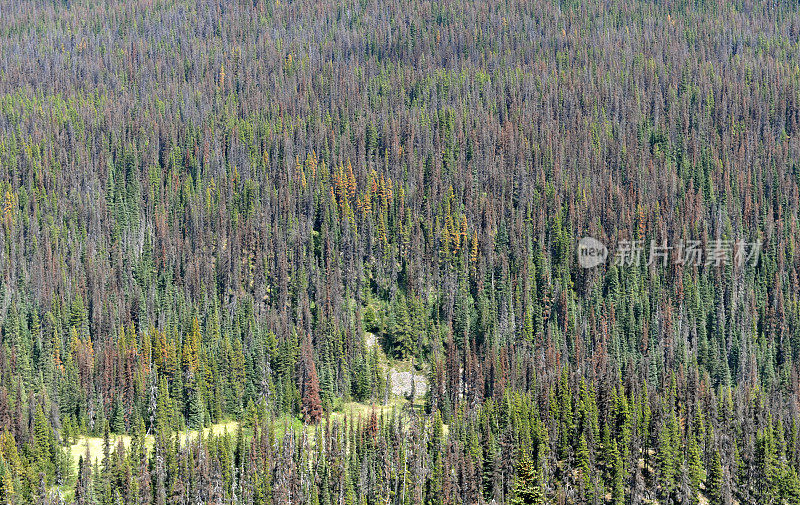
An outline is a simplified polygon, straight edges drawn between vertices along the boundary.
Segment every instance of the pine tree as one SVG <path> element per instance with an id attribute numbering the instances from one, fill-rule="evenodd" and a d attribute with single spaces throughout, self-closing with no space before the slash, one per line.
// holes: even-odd
<path id="1" fill-rule="evenodd" d="M 541 481 L 538 469 L 532 460 L 526 456 L 522 456 L 518 462 L 516 479 L 509 502 L 512 505 L 536 505 L 544 503 L 544 495 L 541 486 Z"/>
<path id="2" fill-rule="evenodd" d="M 305 369 L 305 381 L 303 389 L 302 404 L 302 414 L 305 422 L 311 424 L 315 424 L 320 421 L 323 413 L 320 395 L 320 387 L 317 372 L 312 353 L 310 341 L 307 339 L 303 349 L 303 361 Z"/>
<path id="3" fill-rule="evenodd" d="M 103 457 L 101 462 L 102 468 L 101 478 L 99 486 L 100 500 L 103 505 L 111 505 L 113 499 L 112 472 L 111 446 L 110 429 L 108 421 L 103 422 Z"/>
<path id="4" fill-rule="evenodd" d="M 351 371 L 352 376 L 351 383 L 351 393 L 356 401 L 362 401 L 368 398 L 370 391 L 370 376 L 368 368 L 368 363 L 363 353 L 359 353 L 355 358 Z"/>
<path id="5" fill-rule="evenodd" d="M 612 466 L 611 471 L 612 501 L 615 505 L 622 505 L 624 502 L 624 485 L 625 477 L 622 456 L 620 453 L 616 440 L 611 440 L 611 462 Z"/>
<path id="6" fill-rule="evenodd" d="M 50 426 L 45 416 L 41 406 L 37 406 L 34 421 L 33 444 L 33 451 L 34 461 L 38 470 L 48 476 L 51 475 L 54 469 L 52 463 L 52 450 Z"/>
<path id="7" fill-rule="evenodd" d="M 203 428 L 202 427 L 204 423 L 203 418 L 203 408 L 200 398 L 200 394 L 196 387 L 196 381 L 188 381 L 185 386 L 186 414 L 186 419 L 188 427 L 195 429 Z"/>
<path id="8" fill-rule="evenodd" d="M 795 504 L 800 503 L 800 479 L 795 469 L 785 464 L 782 466 L 778 480 L 779 494 L 784 503 Z"/>
<path id="9" fill-rule="evenodd" d="M 162 377 L 159 382 L 156 401 L 155 422 L 155 429 L 162 434 L 162 437 L 166 437 L 174 428 L 173 424 L 175 416 L 173 402 L 169 392 L 169 387 L 167 379 Z"/>
<path id="10" fill-rule="evenodd" d="M 580 481 L 583 491 L 584 499 L 586 503 L 591 503 L 594 494 L 592 487 L 590 454 L 585 435 L 582 434 L 580 438 L 576 454 L 576 460 L 577 467 L 580 473 Z"/>
<path id="11" fill-rule="evenodd" d="M 118 399 L 113 402 L 111 421 L 112 425 L 112 431 L 118 434 L 125 433 L 125 422 L 123 409 L 121 401 Z"/>
<path id="12" fill-rule="evenodd" d="M 719 451 L 715 449 L 713 455 L 706 482 L 706 495 L 710 503 L 719 504 L 723 504 L 723 480 L 724 478 Z"/>
<path id="13" fill-rule="evenodd" d="M 406 302 L 404 297 L 398 296 L 394 304 L 394 322 L 391 335 L 392 339 L 392 347 L 394 355 L 399 359 L 406 359 L 416 353 L 416 342 L 414 338 L 414 334 L 410 319 Z"/>
<path id="14" fill-rule="evenodd" d="M 183 350 L 182 348 L 183 370 L 185 378 L 184 389 L 185 393 L 185 415 L 187 423 L 190 428 L 197 429 L 203 427 L 203 401 L 201 397 L 202 375 L 200 368 L 200 351 L 202 339 L 198 320 L 195 316 L 192 321 L 192 330 L 184 339 Z"/>
<path id="15" fill-rule="evenodd" d="M 774 437 L 772 428 L 771 415 L 770 419 L 766 428 L 760 431 L 757 435 L 755 457 L 755 468 L 758 477 L 756 488 L 758 498 L 764 502 L 769 502 L 776 498 L 777 485 L 778 467 L 776 458 Z"/>
<path id="16" fill-rule="evenodd" d="M 432 458 L 430 469 L 430 473 L 427 478 L 426 487 L 426 503 L 430 505 L 439 505 L 443 503 L 443 482 L 445 471 L 443 458 L 444 446 L 444 442 L 443 423 L 440 410 L 436 410 L 434 414 L 432 425 L 432 433 L 428 445 L 428 451 Z"/>
<path id="17" fill-rule="evenodd" d="M 656 453 L 656 459 L 658 474 L 663 495 L 668 498 L 672 495 L 676 488 L 677 469 L 676 438 L 677 424 L 673 415 L 671 415 L 664 424 L 659 432 L 658 445 Z"/>
<path id="18" fill-rule="evenodd" d="M 16 493 L 15 493 L 13 477 L 11 469 L 4 458 L 0 457 L 0 503 L 5 504 L 16 503 L 15 497 Z"/>
<path id="19" fill-rule="evenodd" d="M 92 503 L 91 490 L 91 478 L 92 474 L 91 463 L 91 457 L 88 444 L 87 442 L 85 454 L 79 457 L 78 468 L 78 472 L 75 489 L 75 499 L 76 505 L 87 505 Z"/>
<path id="20" fill-rule="evenodd" d="M 699 498 L 700 486 L 703 476 L 703 468 L 699 446 L 694 435 L 690 433 L 689 437 L 687 460 L 688 458 L 688 473 L 691 492 L 690 501 L 693 503 L 698 503 Z"/>

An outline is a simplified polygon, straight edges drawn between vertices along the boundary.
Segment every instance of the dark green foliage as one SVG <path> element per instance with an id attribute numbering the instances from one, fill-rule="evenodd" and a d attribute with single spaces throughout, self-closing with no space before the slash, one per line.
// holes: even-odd
<path id="1" fill-rule="evenodd" d="M 394 356 L 399 359 L 405 359 L 413 356 L 416 352 L 417 343 L 411 323 L 406 302 L 403 297 L 398 297 L 393 305 L 393 322 L 390 335 L 390 348 Z"/>
<path id="2" fill-rule="evenodd" d="M 724 499 L 723 489 L 724 477 L 719 450 L 714 450 L 706 481 L 706 495 L 710 503 L 717 503 L 722 504 Z"/>
<path id="3" fill-rule="evenodd" d="M 514 487 L 512 491 L 509 503 L 513 505 L 538 505 L 544 503 L 544 495 L 541 486 L 541 481 L 539 472 L 534 462 L 530 460 L 526 455 L 518 460 Z"/>

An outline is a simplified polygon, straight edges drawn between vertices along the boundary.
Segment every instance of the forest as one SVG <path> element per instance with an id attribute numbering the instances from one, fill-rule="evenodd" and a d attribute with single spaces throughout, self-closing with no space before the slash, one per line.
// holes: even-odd
<path id="1" fill-rule="evenodd" d="M 469 504 L 780 505 L 800 502 L 800 3 L 788 0 L 11 0 L 0 2 L 0 504 L 157 505 L 177 504 L 444 505 Z M 581 253 L 587 236 L 608 255 L 588 268 Z"/>

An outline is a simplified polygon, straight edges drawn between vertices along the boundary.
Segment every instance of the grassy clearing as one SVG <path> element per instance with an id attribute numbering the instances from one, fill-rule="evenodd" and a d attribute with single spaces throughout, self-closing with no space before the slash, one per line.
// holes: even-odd
<path id="1" fill-rule="evenodd" d="M 75 470 L 77 470 L 79 456 L 85 456 L 87 445 L 92 463 L 99 463 L 102 458 L 103 452 L 103 437 L 83 436 L 79 437 L 76 444 L 69 446 L 68 451 L 71 456 Z M 210 434 L 219 435 L 226 433 L 235 433 L 239 425 L 238 421 L 229 420 L 217 423 L 203 429 L 204 437 Z M 120 441 L 128 448 L 131 442 L 131 436 L 127 435 L 117 435 L 111 434 L 111 441 L 112 451 L 117 447 Z M 188 430 L 180 433 L 181 441 L 184 444 L 190 440 L 196 438 L 198 434 L 198 430 Z M 154 441 L 153 436 L 146 436 L 145 441 L 145 445 L 148 449 L 152 448 Z"/>
<path id="2" fill-rule="evenodd" d="M 377 417 L 388 417 L 395 408 L 399 413 L 408 402 L 400 398 L 393 398 L 385 405 L 377 403 L 373 404 L 354 402 L 337 402 L 329 414 L 330 422 L 342 422 L 346 419 L 350 422 L 357 422 L 360 418 L 363 423 L 367 422 L 374 407 Z M 276 439 L 281 439 L 288 429 L 293 429 L 296 435 L 300 435 L 305 427 L 307 436 L 313 439 L 316 427 L 304 425 L 298 417 L 283 415 L 273 421 L 274 434 Z M 420 412 L 424 405 L 422 401 L 418 399 L 414 404 L 414 409 Z M 320 424 L 325 425 L 327 419 L 323 419 Z"/>
<path id="3" fill-rule="evenodd" d="M 347 402 L 336 405 L 330 415 L 331 421 L 356 420 L 361 419 L 366 423 L 374 407 L 378 416 L 387 416 L 396 408 L 400 411 L 407 403 L 406 399 L 394 398 L 387 405 L 377 404 L 373 405 L 355 402 Z M 93 464 L 102 460 L 103 450 L 103 437 L 83 435 L 79 437 L 76 443 L 70 446 L 68 450 L 73 462 L 73 466 L 76 472 L 79 458 L 85 455 L 88 446 L 90 458 Z M 276 438 L 282 438 L 287 429 L 292 429 L 299 435 L 302 431 L 304 426 L 301 420 L 293 416 L 284 415 L 274 421 L 275 434 Z M 203 430 L 204 436 L 213 435 L 218 436 L 226 433 L 235 434 L 239 426 L 239 421 L 229 420 L 211 425 Z M 131 435 L 117 435 L 111 434 L 111 440 L 112 452 L 121 441 L 126 448 L 130 447 Z M 188 430 L 180 433 L 181 441 L 183 445 L 198 436 L 198 430 Z M 146 436 L 145 441 L 145 446 L 148 450 L 152 448 L 154 441 L 153 436 Z M 421 409 L 423 404 L 419 400 L 414 403 L 414 409 Z M 313 429 L 309 429 L 308 433 L 313 437 Z"/>
<path id="4" fill-rule="evenodd" d="M 378 417 L 388 417 L 396 408 L 399 413 L 408 405 L 408 400 L 395 397 L 386 404 L 370 404 L 355 402 L 337 402 L 329 416 L 331 422 L 342 422 L 346 419 L 352 422 L 360 420 L 366 424 L 374 408 Z M 88 445 L 90 461 L 99 465 L 103 456 L 103 437 L 85 436 L 79 437 L 78 442 L 66 448 L 73 462 L 73 479 L 77 472 L 78 462 L 80 457 L 85 455 Z M 298 437 L 305 427 L 309 442 L 313 442 L 315 434 L 315 428 L 304 425 L 300 419 L 294 416 L 284 415 L 273 421 L 274 435 L 277 440 L 282 439 L 287 430 L 292 429 Z M 227 433 L 234 436 L 240 425 L 239 421 L 229 420 L 214 424 L 203 429 L 204 436 L 214 435 L 219 436 Z M 127 449 L 131 443 L 131 435 L 112 435 L 110 440 L 113 452 L 121 441 Z M 71 500 L 74 490 L 74 480 L 69 484 L 59 487 L 59 491 L 67 501 Z M 185 444 L 198 436 L 198 430 L 188 430 L 180 433 L 181 443 Z M 421 413 L 424 408 L 424 401 L 419 398 L 413 402 L 413 407 L 416 411 Z M 154 442 L 153 436 L 145 436 L 145 446 L 148 450 L 152 449 Z M 247 437 L 252 434 L 252 429 L 245 427 L 243 431 Z M 447 436 L 449 426 L 445 425 L 443 433 Z"/>
<path id="5" fill-rule="evenodd" d="M 347 402 L 335 407 L 333 412 L 330 415 L 332 421 L 341 421 L 346 417 L 356 420 L 360 417 L 365 421 L 369 418 L 374 407 L 377 416 L 386 416 L 390 414 L 394 408 L 401 410 L 409 401 L 399 398 L 391 398 L 387 404 L 369 404 L 354 402 Z M 423 405 L 419 401 L 415 401 L 414 408 L 419 408 Z"/>

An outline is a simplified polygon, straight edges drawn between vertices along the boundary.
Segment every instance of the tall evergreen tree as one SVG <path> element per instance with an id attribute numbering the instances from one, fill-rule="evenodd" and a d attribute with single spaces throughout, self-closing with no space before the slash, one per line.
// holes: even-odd
<path id="1" fill-rule="evenodd" d="M 712 458 L 705 486 L 706 490 L 706 495 L 710 503 L 724 504 L 723 485 L 724 476 L 719 451 L 714 449 Z"/>
<path id="2" fill-rule="evenodd" d="M 522 456 L 518 463 L 515 482 L 509 501 L 513 505 L 537 505 L 545 502 L 544 495 L 541 486 L 541 480 L 539 472 L 534 462 L 526 456 Z"/>

